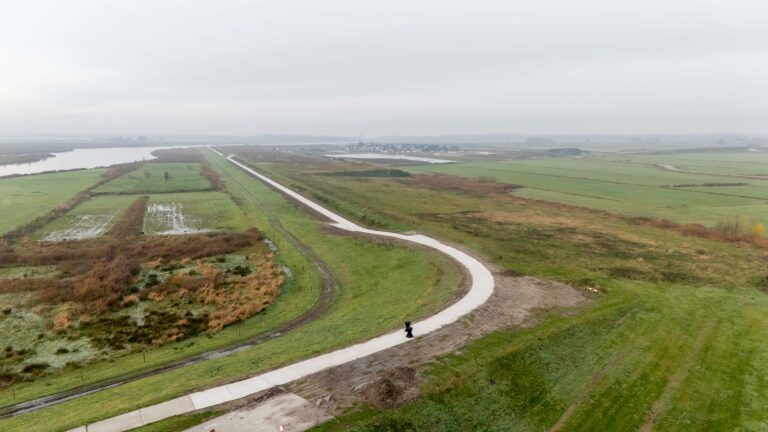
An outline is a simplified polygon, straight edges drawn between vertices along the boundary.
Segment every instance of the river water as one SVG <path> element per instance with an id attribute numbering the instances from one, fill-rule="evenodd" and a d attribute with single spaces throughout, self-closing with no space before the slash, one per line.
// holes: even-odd
<path id="1" fill-rule="evenodd" d="M 0 176 L 31 174 L 43 172 L 102 167 L 145 160 L 150 160 L 155 158 L 151 153 L 157 150 L 171 148 L 183 148 L 174 146 L 164 146 L 160 147 L 122 147 L 100 148 L 80 148 L 67 152 L 51 153 L 55 156 L 43 160 L 30 163 L 0 165 Z"/>

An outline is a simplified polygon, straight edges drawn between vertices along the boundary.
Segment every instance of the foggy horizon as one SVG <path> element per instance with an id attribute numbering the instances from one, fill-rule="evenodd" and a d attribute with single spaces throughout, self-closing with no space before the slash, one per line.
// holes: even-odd
<path id="1" fill-rule="evenodd" d="M 65 3 L 49 1 L 8 2 L 0 23 L 0 134 L 164 135 L 328 135 L 346 137 L 473 135 L 626 135 L 767 134 L 768 111 L 762 102 L 768 98 L 768 43 L 763 33 L 768 4 L 757 0 L 618 2 L 605 0 L 501 2 L 393 2 L 377 5 L 337 0 L 320 6 L 312 2 L 181 1 L 74 1 Z"/>

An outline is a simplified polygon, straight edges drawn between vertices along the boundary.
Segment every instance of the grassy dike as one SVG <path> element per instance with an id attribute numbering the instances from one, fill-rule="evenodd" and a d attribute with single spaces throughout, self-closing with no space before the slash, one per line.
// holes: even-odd
<path id="1" fill-rule="evenodd" d="M 506 270 L 565 281 L 577 287 L 598 286 L 601 292 L 592 304 L 562 315 L 553 313 L 535 328 L 499 331 L 464 346 L 460 353 L 441 357 L 429 368 L 421 399 L 396 409 L 382 412 L 364 408 L 320 426 L 317 431 L 500 430 L 541 431 L 551 430 L 765 430 L 768 425 L 768 373 L 764 366 L 768 357 L 768 295 L 766 291 L 765 251 L 746 245 L 720 243 L 629 223 L 622 218 L 502 196 L 491 197 L 424 187 L 406 180 L 357 179 L 307 174 L 298 166 L 258 164 L 296 184 L 349 217 L 372 212 L 382 225 L 416 229 L 478 251 Z"/>
<path id="2" fill-rule="evenodd" d="M 329 310 L 323 317 L 301 328 L 248 350 L 123 385 L 31 413 L 0 421 L 0 430 L 62 430 L 166 400 L 193 390 L 230 381 L 352 343 L 400 326 L 404 319 L 428 315 L 446 303 L 458 286 L 461 276 L 455 264 L 436 252 L 402 245 L 331 234 L 317 221 L 276 193 L 220 157 L 211 156 L 210 161 L 226 180 L 230 191 L 253 223 L 282 246 L 288 242 L 280 240 L 280 229 L 274 228 L 274 221 L 279 221 L 282 227 L 314 250 L 331 268 L 340 284 Z M 16 395 L 43 394 L 53 386 L 42 380 L 26 386 L 17 386 Z M 10 392 L 6 390 L 2 395 L 4 403 L 12 402 Z M 68 383 L 59 378 L 54 384 L 66 388 Z M 299 278 L 302 266 L 291 266 Z M 294 253 L 288 252 L 283 255 L 287 261 Z M 88 366 L 85 370 L 87 375 L 93 373 Z M 308 290 L 312 288 L 302 284 L 301 289 Z M 73 372 L 69 378 L 77 378 L 78 374 Z"/>

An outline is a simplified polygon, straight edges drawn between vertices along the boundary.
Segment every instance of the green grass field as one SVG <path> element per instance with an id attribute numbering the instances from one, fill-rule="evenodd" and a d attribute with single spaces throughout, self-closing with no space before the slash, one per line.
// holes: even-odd
<path id="1" fill-rule="evenodd" d="M 472 162 L 444 165 L 427 165 L 406 168 L 412 173 L 440 173 L 470 177 L 493 177 L 496 181 L 524 186 L 514 193 L 522 197 L 549 201 L 597 209 L 630 216 L 658 217 L 686 223 L 690 222 L 711 225 L 728 218 L 746 217 L 755 222 L 768 222 L 768 180 L 732 178 L 715 175 L 693 174 L 666 171 L 652 165 L 666 159 L 659 156 L 654 160 L 631 156 L 611 154 L 587 158 L 554 158 L 492 162 Z M 712 183 L 749 183 L 743 186 L 711 186 Z"/>
<path id="2" fill-rule="evenodd" d="M 89 170 L 82 171 L 37 175 L 0 179 L 0 231 L 0 235 L 54 209 L 58 205 L 62 204 L 79 192 L 94 184 L 98 181 L 104 170 Z"/>
<path id="3" fill-rule="evenodd" d="M 691 152 L 647 154 L 611 154 L 599 155 L 599 159 L 612 160 L 621 160 L 635 164 L 668 164 L 684 170 L 729 175 L 747 175 L 768 176 L 768 153 L 744 151 L 718 151 L 714 152 Z"/>
<path id="4" fill-rule="evenodd" d="M 430 367 L 421 400 L 404 407 L 384 413 L 368 410 L 346 416 L 314 429 L 318 431 L 342 431 L 440 430 L 444 431 L 497 430 L 545 431 L 555 426 L 564 431 L 637 430 L 652 424 L 652 430 L 667 431 L 761 430 L 765 427 L 767 394 L 763 383 L 766 377 L 760 366 L 767 353 L 762 341 L 766 335 L 766 325 L 761 317 L 768 309 L 765 295 L 756 296 L 745 291 L 733 293 L 718 288 L 668 289 L 624 282 L 610 298 L 572 318 L 553 317 L 534 330 L 498 332 L 469 344 L 460 355 L 445 356 Z"/>
<path id="5" fill-rule="evenodd" d="M 315 429 L 320 431 L 493 430 L 545 431 L 557 425 L 558 430 L 637 430 L 645 427 L 660 431 L 763 430 L 768 426 L 767 370 L 763 367 L 768 351 L 763 341 L 768 335 L 768 296 L 765 291 L 764 251 L 747 245 L 726 244 L 632 224 L 620 218 L 499 197 L 492 199 L 478 195 L 419 187 L 407 181 L 313 175 L 302 172 L 300 166 L 261 165 L 356 220 L 371 219 L 390 229 L 415 230 L 457 243 L 483 255 L 505 270 L 562 281 L 577 287 L 598 286 L 603 293 L 593 297 L 596 301 L 563 314 L 553 313 L 538 328 L 501 331 L 472 342 L 457 354 L 444 356 L 427 369 L 422 398 L 403 407 L 383 412 L 363 407 Z"/>
<path id="6" fill-rule="evenodd" d="M 450 260 L 437 252 L 327 233 L 320 223 L 264 185 L 217 156 L 211 156 L 211 163 L 226 178 L 228 186 L 252 223 L 283 247 L 287 244 L 281 232 L 286 231 L 299 238 L 325 260 L 340 284 L 329 311 L 316 321 L 251 349 L 103 391 L 35 412 L 0 421 L 0 429 L 7 431 L 36 429 L 40 431 L 65 429 L 162 401 L 193 390 L 253 374 L 271 367 L 297 361 L 399 327 L 404 319 L 424 316 L 444 305 L 458 287 L 461 274 Z M 250 319 L 254 327 L 268 328 L 287 319 L 288 312 L 299 313 L 317 291 L 316 278 L 296 284 L 263 314 Z M 17 385 L 14 393 L 7 389 L 0 393 L 0 405 L 31 398 L 80 384 L 79 371 L 71 371 L 30 383 Z M 234 325 L 210 340 L 204 337 L 165 346 L 147 353 L 147 364 L 157 364 L 194 353 L 238 336 Z M 98 363 L 84 368 L 86 381 L 95 381 L 144 367 L 140 353 L 109 363 Z M 305 278 L 310 268 L 295 251 L 288 248 L 280 255 L 291 267 L 297 278 Z M 411 300 L 403 305 L 401 299 L 407 295 Z"/>
<path id="7" fill-rule="evenodd" d="M 220 192 L 188 192 L 151 195 L 144 220 L 144 232 L 148 234 L 179 233 L 213 230 L 237 230 L 246 228 L 250 226 L 245 214 L 232 200 L 227 194 Z"/>
<path id="8" fill-rule="evenodd" d="M 200 164 L 194 163 L 145 163 L 138 169 L 104 184 L 95 189 L 96 193 L 142 194 L 196 191 L 212 190 L 210 182 L 200 174 Z"/>
<path id="9" fill-rule="evenodd" d="M 57 266 L 44 265 L 46 266 L 13 267 L 0 268 L 0 278 L 9 278 L 40 277 L 50 277 L 58 272 Z"/>
<path id="10" fill-rule="evenodd" d="M 90 238 L 100 236 L 110 229 L 113 224 L 121 217 L 125 209 L 134 201 L 135 197 L 127 196 L 96 196 L 85 201 L 61 217 L 53 221 L 34 234 L 33 238 L 41 240 L 66 240 Z"/>

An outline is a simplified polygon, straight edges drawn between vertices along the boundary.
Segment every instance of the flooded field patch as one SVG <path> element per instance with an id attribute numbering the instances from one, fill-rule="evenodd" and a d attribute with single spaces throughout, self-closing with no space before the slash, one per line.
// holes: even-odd
<path id="1" fill-rule="evenodd" d="M 169 203 L 152 203 L 148 205 L 145 217 L 145 233 L 149 233 L 165 235 L 183 234 L 196 233 L 210 231 L 211 229 L 201 227 L 199 221 L 193 216 L 185 215 L 182 203 L 173 202 Z"/>
<path id="2" fill-rule="evenodd" d="M 144 219 L 144 233 L 166 235 L 196 233 L 214 231 L 227 231 L 243 229 L 249 226 L 241 209 L 234 204 L 228 195 L 220 192 L 190 192 L 188 193 L 159 194 L 151 195 Z"/>
<path id="3" fill-rule="evenodd" d="M 44 241 L 78 240 L 98 237 L 106 233 L 122 215 L 125 210 L 135 197 L 129 196 L 98 196 L 89 199 L 59 218 L 48 224 L 35 234 L 35 238 Z"/>
<path id="4" fill-rule="evenodd" d="M 45 241 L 77 240 L 97 237 L 105 233 L 118 212 L 115 211 L 109 214 L 95 215 L 77 215 L 73 217 L 69 228 L 50 232 L 41 239 Z"/>

